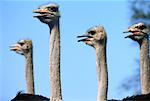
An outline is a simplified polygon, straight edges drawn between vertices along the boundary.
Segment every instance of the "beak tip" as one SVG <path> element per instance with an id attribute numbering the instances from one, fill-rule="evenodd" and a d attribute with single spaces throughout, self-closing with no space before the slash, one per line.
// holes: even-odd
<path id="1" fill-rule="evenodd" d="M 10 45 L 9 47 L 10 49 L 14 47 L 14 45 Z"/>
<path id="2" fill-rule="evenodd" d="M 123 38 L 130 38 L 130 35 L 126 36 Z"/>
<path id="3" fill-rule="evenodd" d="M 129 33 L 131 31 L 128 29 L 126 30 L 124 30 L 123 33 Z"/>
<path id="4" fill-rule="evenodd" d="M 8 49 L 11 51 L 13 51 L 13 49 Z"/>
<path id="5" fill-rule="evenodd" d="M 10 47 L 9 49 L 10 51 L 14 51 L 14 49 Z"/>
<path id="6" fill-rule="evenodd" d="M 128 33 L 130 31 L 125 31 L 122 33 Z"/>
<path id="7" fill-rule="evenodd" d="M 31 12 L 35 13 L 38 11 L 34 10 Z"/>

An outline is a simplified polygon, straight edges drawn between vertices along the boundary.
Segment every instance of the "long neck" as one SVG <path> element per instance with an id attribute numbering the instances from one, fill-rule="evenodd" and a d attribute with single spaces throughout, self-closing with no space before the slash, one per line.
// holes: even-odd
<path id="1" fill-rule="evenodd" d="M 61 89 L 61 85 L 60 70 L 60 37 L 59 24 L 59 20 L 57 21 L 50 26 L 51 31 L 50 34 L 50 71 L 51 87 L 51 101 L 61 101 L 62 99 Z"/>
<path id="2" fill-rule="evenodd" d="M 31 94 L 35 94 L 34 87 L 34 81 L 33 68 L 33 63 L 32 52 L 32 48 L 31 51 L 25 56 L 26 62 L 26 66 L 25 70 L 26 74 L 25 72 L 26 80 L 27 93 Z"/>
<path id="3" fill-rule="evenodd" d="M 141 73 L 140 71 L 141 81 L 141 93 L 144 94 L 150 93 L 150 67 L 149 52 L 149 38 L 147 37 L 145 38 L 144 38 L 140 44 L 140 69 Z"/>
<path id="4" fill-rule="evenodd" d="M 106 101 L 107 99 L 108 82 L 108 73 L 107 68 L 106 53 L 106 44 L 104 45 L 105 44 L 100 44 L 99 47 L 96 48 L 96 63 L 97 67 L 98 81 L 98 90 L 97 101 Z"/>

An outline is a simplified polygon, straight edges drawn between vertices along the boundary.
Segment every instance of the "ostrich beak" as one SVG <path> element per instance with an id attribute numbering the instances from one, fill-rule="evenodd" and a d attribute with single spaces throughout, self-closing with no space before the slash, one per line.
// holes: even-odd
<path id="1" fill-rule="evenodd" d="M 82 36 L 77 36 L 77 38 L 87 37 L 91 37 L 88 35 L 80 35 Z"/>
<path id="2" fill-rule="evenodd" d="M 19 44 L 15 44 L 10 46 L 9 47 L 11 51 L 15 51 L 20 50 L 20 45 Z"/>
<path id="3" fill-rule="evenodd" d="M 124 33 L 132 33 L 128 35 L 124 38 L 130 38 L 134 36 L 143 36 L 137 32 L 143 32 L 137 29 L 132 29 L 132 26 L 131 28 L 127 28 L 129 29 L 123 32 Z"/>
<path id="4" fill-rule="evenodd" d="M 131 31 L 132 30 L 128 29 L 123 32 L 124 33 L 130 33 Z M 124 37 L 125 38 L 129 38 L 133 35 L 131 34 Z"/>
<path id="5" fill-rule="evenodd" d="M 130 31 L 130 29 L 128 29 L 123 32 L 124 33 L 129 33 Z"/>
<path id="6" fill-rule="evenodd" d="M 129 33 L 129 31 L 125 31 L 122 33 Z"/>
<path id="7" fill-rule="evenodd" d="M 129 35 L 127 36 L 123 37 L 125 38 L 129 38 L 133 36 L 134 35 Z"/>
<path id="8" fill-rule="evenodd" d="M 33 10 L 33 13 L 39 13 L 40 10 L 38 8 L 37 10 Z"/>
<path id="9" fill-rule="evenodd" d="M 38 15 L 32 16 L 35 18 L 44 16 L 48 14 L 51 14 L 51 12 L 50 12 L 46 9 L 36 9 L 38 10 L 33 10 L 33 13 L 40 13 Z"/>
<path id="10" fill-rule="evenodd" d="M 77 38 L 80 38 L 84 37 L 86 38 L 78 40 L 78 42 L 90 41 L 89 38 L 93 38 L 87 34 L 83 34 L 85 35 L 77 36 Z"/>
<path id="11" fill-rule="evenodd" d="M 46 13 L 50 12 L 46 9 L 36 9 L 38 10 L 33 10 L 33 13 Z"/>

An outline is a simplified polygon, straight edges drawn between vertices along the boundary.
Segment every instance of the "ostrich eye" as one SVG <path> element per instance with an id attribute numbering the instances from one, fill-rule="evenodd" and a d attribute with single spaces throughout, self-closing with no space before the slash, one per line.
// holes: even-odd
<path id="1" fill-rule="evenodd" d="M 97 32 L 94 31 L 89 31 L 90 34 L 93 35 Z"/>
<path id="2" fill-rule="evenodd" d="M 142 30 L 146 28 L 147 27 L 143 25 L 138 28 Z"/>
<path id="3" fill-rule="evenodd" d="M 48 10 L 53 12 L 57 12 L 58 10 L 58 8 L 54 7 L 48 7 Z"/>
<path id="4" fill-rule="evenodd" d="M 23 43 L 18 43 L 22 46 L 25 44 Z"/>

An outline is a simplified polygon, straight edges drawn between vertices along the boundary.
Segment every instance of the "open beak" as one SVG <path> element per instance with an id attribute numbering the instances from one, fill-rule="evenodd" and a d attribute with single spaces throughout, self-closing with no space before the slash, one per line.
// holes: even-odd
<path id="1" fill-rule="evenodd" d="M 137 29 L 135 29 L 129 28 L 129 29 L 123 32 L 124 33 L 132 33 L 128 35 L 124 38 L 130 38 L 134 36 L 142 36 L 144 34 L 140 34 L 141 31 Z"/>
<path id="2" fill-rule="evenodd" d="M 41 17 L 43 16 L 47 16 L 45 15 L 50 14 L 52 13 L 50 12 L 46 9 L 36 9 L 38 10 L 33 10 L 33 13 L 37 13 L 39 14 L 32 17 L 36 18 Z"/>
<path id="3" fill-rule="evenodd" d="M 125 38 L 130 38 L 134 35 L 134 31 L 131 30 L 131 28 L 129 28 L 122 33 L 133 33 L 131 34 L 130 34 L 124 37 Z"/>
<path id="4" fill-rule="evenodd" d="M 48 10 L 36 9 L 38 10 L 33 10 L 33 13 L 46 13 L 47 11 Z"/>
<path id="5" fill-rule="evenodd" d="M 89 38 L 93 38 L 92 37 L 86 34 L 79 36 L 76 37 L 79 38 L 83 38 L 84 36 L 84 39 L 81 39 L 77 41 L 79 42 L 90 41 Z"/>
<path id="6" fill-rule="evenodd" d="M 20 49 L 20 45 L 18 44 L 13 44 L 15 45 L 11 45 L 10 48 L 11 51 L 19 51 Z"/>

